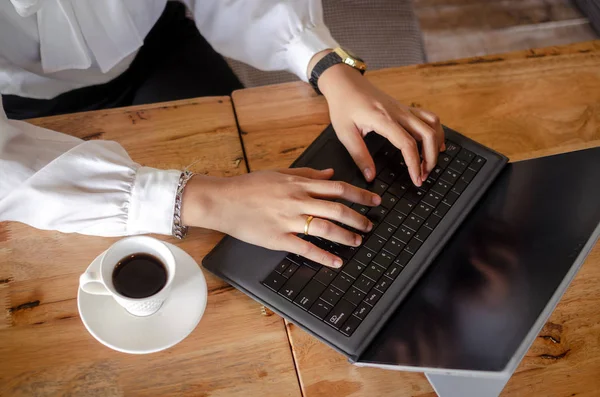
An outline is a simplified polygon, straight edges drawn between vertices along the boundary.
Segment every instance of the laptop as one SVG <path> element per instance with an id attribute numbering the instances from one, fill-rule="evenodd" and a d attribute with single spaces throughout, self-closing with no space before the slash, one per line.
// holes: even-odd
<path id="1" fill-rule="evenodd" d="M 447 150 L 439 156 L 438 164 L 420 189 L 411 184 L 400 152 L 377 134 L 368 134 L 365 140 L 376 164 L 377 178 L 368 185 L 329 126 L 294 163 L 292 167 L 335 168 L 337 178 L 382 195 L 382 204 L 375 208 L 352 207 L 372 220 L 376 225 L 358 248 L 347 247 L 312 237 L 304 237 L 343 258 L 344 266 L 338 270 L 324 267 L 300 257 L 251 245 L 227 236 L 202 260 L 205 268 L 300 327 L 360 365 L 393 369 L 479 371 L 486 373 L 504 371 L 514 363 L 517 352 L 545 313 L 552 309 L 600 233 L 600 184 L 592 181 L 600 181 L 600 148 L 506 165 L 506 157 L 446 127 Z M 437 353 L 418 351 L 425 346 Z"/>

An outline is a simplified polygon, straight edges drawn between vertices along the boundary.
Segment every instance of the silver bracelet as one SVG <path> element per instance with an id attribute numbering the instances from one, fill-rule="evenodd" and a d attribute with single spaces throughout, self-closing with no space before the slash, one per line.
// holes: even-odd
<path id="1" fill-rule="evenodd" d="M 182 225 L 181 220 L 181 215 L 182 199 L 184 190 L 188 182 L 194 175 L 194 173 L 186 170 L 182 172 L 180 177 L 175 200 L 174 215 L 172 230 L 172 235 L 178 239 L 183 239 L 187 234 L 188 230 L 187 226 Z"/>

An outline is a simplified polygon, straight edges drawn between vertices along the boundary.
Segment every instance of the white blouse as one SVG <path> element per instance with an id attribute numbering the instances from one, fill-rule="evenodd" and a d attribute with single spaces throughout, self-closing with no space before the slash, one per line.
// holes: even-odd
<path id="1" fill-rule="evenodd" d="M 86 141 L 19 121 L 7 119 L 0 100 L 0 221 L 21 221 L 37 228 L 106 236 L 114 236 L 145 233 L 171 234 L 175 195 L 180 170 L 160 170 L 135 164 L 119 144 L 107 141 Z M 143 39 L 160 16 L 167 0 L 0 0 L 0 93 L 46 99 L 76 88 L 107 82 L 126 70 L 143 43 Z M 204 37 L 221 54 L 264 70 L 289 70 L 305 81 L 308 63 L 315 53 L 338 46 L 324 24 L 320 0 L 184 0 Z"/>

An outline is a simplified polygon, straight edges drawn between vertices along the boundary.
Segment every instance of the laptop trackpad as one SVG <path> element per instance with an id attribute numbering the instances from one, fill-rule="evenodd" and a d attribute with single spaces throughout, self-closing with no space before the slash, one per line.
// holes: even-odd
<path id="1" fill-rule="evenodd" d="M 356 177 L 362 177 L 360 171 L 347 151 L 340 141 L 335 138 L 330 138 L 318 149 L 309 154 L 306 158 L 296 164 L 295 167 L 308 167 L 321 170 L 329 168 L 333 168 L 335 172 L 333 180 L 342 180 L 350 183 Z"/>

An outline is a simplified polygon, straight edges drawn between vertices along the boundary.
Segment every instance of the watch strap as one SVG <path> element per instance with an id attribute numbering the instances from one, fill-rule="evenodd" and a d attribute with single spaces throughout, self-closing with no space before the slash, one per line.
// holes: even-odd
<path id="1" fill-rule="evenodd" d="M 342 58 L 335 52 L 332 51 L 317 62 L 317 63 L 313 68 L 309 81 L 314 90 L 320 95 L 322 94 L 318 86 L 318 80 L 322 73 L 330 67 L 343 62 Z"/>

